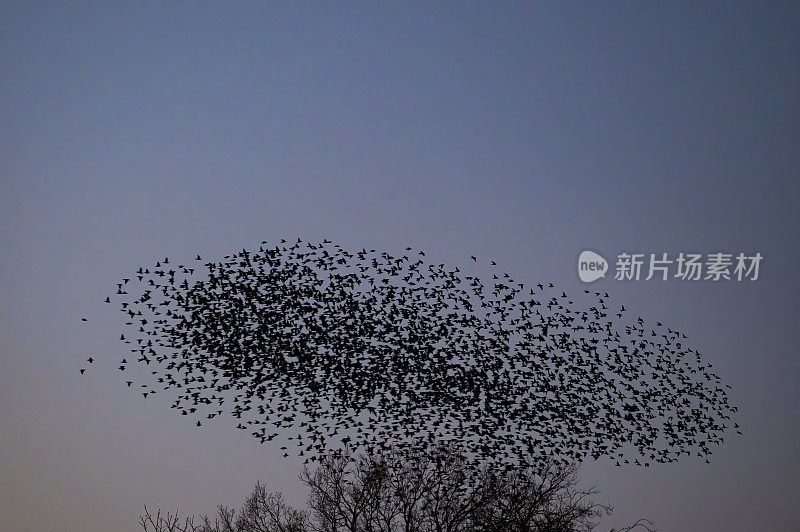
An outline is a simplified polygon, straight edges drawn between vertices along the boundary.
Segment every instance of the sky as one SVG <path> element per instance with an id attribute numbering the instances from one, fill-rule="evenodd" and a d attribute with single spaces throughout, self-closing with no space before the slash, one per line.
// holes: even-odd
<path id="1" fill-rule="evenodd" d="M 0 517 L 3 530 L 133 531 L 143 505 L 211 513 L 219 503 L 237 505 L 259 480 L 302 505 L 301 463 L 237 430 L 229 418 L 199 427 L 169 408 L 169 394 L 143 399 L 115 372 L 122 319 L 101 302 L 121 277 L 159 258 L 217 257 L 281 238 L 330 239 L 349 249 L 423 249 L 431 261 L 457 265 L 474 255 L 497 261 L 518 280 L 552 282 L 569 293 L 584 289 L 577 273 L 577 255 L 590 248 L 614 263 L 619 253 L 760 253 L 763 257 L 757 281 L 615 280 L 611 274 L 593 283 L 634 312 L 684 332 L 731 388 L 744 435 L 732 435 L 707 464 L 698 459 L 643 468 L 614 466 L 609 460 L 586 463 L 580 475 L 617 509 L 605 529 L 646 516 L 662 531 L 791 531 L 800 519 L 797 443 L 800 433 L 800 365 L 794 338 L 800 318 L 797 275 L 800 184 L 800 9 L 793 3 L 481 2 L 287 2 L 51 3 L 6 1 L 0 5 L 0 464 Z M 76 371 L 90 353 L 98 360 L 85 376 Z"/>

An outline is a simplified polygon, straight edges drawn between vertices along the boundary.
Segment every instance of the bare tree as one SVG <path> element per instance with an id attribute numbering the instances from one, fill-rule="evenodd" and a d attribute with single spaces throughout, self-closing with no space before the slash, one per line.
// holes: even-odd
<path id="1" fill-rule="evenodd" d="M 195 516 L 190 516 L 183 519 L 180 518 L 178 512 L 172 513 L 164 513 L 159 509 L 154 515 L 145 505 L 144 510 L 144 514 L 139 517 L 139 521 L 145 532 L 195 532 L 201 530 L 201 525 L 195 525 Z"/>
<path id="2" fill-rule="evenodd" d="M 305 471 L 301 478 L 310 488 L 309 504 L 312 514 L 311 527 L 318 532 L 434 532 L 529 531 L 543 532 L 590 531 L 596 527 L 601 517 L 610 513 L 612 508 L 591 501 L 591 497 L 598 492 L 593 488 L 583 489 L 578 487 L 577 467 L 564 467 L 549 463 L 542 467 L 499 472 L 485 469 L 476 474 L 467 467 L 467 463 L 456 456 L 445 452 L 432 456 L 367 458 L 355 459 L 342 455 L 329 457 L 313 472 Z"/>
<path id="3" fill-rule="evenodd" d="M 191 516 L 181 519 L 178 513 L 162 513 L 160 509 L 154 514 L 145 506 L 144 513 L 140 518 L 140 524 L 146 532 L 308 532 L 307 519 L 306 514 L 288 506 L 284 501 L 281 494 L 268 492 L 262 484 L 258 483 L 251 494 L 247 497 L 239 512 L 221 505 L 213 519 L 208 516 L 199 517 Z"/>
<path id="4" fill-rule="evenodd" d="M 263 484 L 257 483 L 255 489 L 246 500 L 235 522 L 235 527 L 230 531 L 241 532 L 304 532 L 308 530 L 308 519 L 306 513 L 295 509 L 285 503 L 280 492 L 268 492 Z"/>
<path id="5" fill-rule="evenodd" d="M 146 532 L 588 532 L 596 529 L 601 519 L 612 512 L 613 508 L 592 501 L 598 490 L 579 486 L 576 466 L 564 466 L 552 463 L 509 471 L 497 471 L 486 468 L 477 472 L 469 468 L 466 461 L 447 451 L 423 456 L 388 454 L 378 457 L 354 457 L 340 453 L 328 455 L 315 470 L 304 470 L 301 479 L 309 489 L 308 508 L 305 512 L 288 506 L 279 492 L 269 492 L 260 482 L 237 512 L 221 505 L 215 517 L 189 517 L 180 519 L 178 514 L 162 514 L 160 510 L 154 515 L 146 508 L 139 521 Z M 638 530 L 652 531 L 652 522 L 641 520 L 618 532 Z"/>

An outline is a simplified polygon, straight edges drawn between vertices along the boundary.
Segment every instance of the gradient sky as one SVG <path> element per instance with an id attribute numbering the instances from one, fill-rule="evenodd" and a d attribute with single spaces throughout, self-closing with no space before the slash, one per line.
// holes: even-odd
<path id="1" fill-rule="evenodd" d="M 113 367 L 122 354 L 120 317 L 101 302 L 121 276 L 162 256 L 184 261 L 198 253 L 210 259 L 278 238 L 331 239 L 351 249 L 367 247 L 397 251 L 409 244 L 425 250 L 432 261 L 457 265 L 473 254 L 495 260 L 522 282 L 552 281 L 569 293 L 583 288 L 576 274 L 576 255 L 589 247 L 612 259 L 620 252 L 759 252 L 765 257 L 757 282 L 597 281 L 629 310 L 683 331 L 731 386 L 745 436 L 730 438 L 708 464 L 693 459 L 649 468 L 616 468 L 605 460 L 584 465 L 583 477 L 617 508 L 610 526 L 647 516 L 663 531 L 790 531 L 800 522 L 798 446 L 800 435 L 800 365 L 794 336 L 800 323 L 798 284 L 800 201 L 800 10 L 796 3 L 437 3 L 312 3 L 132 2 L 127 4 L 5 2 L 0 5 L 0 474 L 0 529 L 11 531 L 133 531 L 143 504 L 211 513 L 218 503 L 237 504 L 259 479 L 301 504 L 305 495 L 296 477 L 302 465 L 235 428 L 228 418 L 199 428 L 169 408 L 169 393 L 145 400 L 127 387 Z M 86 376 L 76 373 L 89 352 L 98 359 Z"/>

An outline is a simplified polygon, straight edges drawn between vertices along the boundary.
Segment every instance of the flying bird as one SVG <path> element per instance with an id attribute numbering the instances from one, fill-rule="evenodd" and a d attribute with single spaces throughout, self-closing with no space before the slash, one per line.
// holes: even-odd
<path id="1" fill-rule="evenodd" d="M 685 335 L 629 315 L 623 305 L 612 312 L 609 293 L 593 292 L 573 299 L 550 283 L 537 283 L 535 292 L 505 273 L 485 279 L 461 271 L 467 267 L 430 263 L 423 252 L 399 256 L 380 250 L 349 251 L 327 240 L 318 243 L 282 240 L 251 251 L 244 249 L 192 269 L 182 265 L 169 269 L 167 258 L 123 281 L 116 292 L 127 329 L 120 337 L 130 357 L 149 368 L 153 383 L 144 394 L 155 393 L 155 385 L 174 394 L 172 407 L 182 414 L 210 418 L 227 414 L 262 443 L 286 438 L 311 461 L 331 448 L 420 452 L 445 444 L 478 469 L 486 464 L 504 468 L 551 459 L 566 463 L 606 457 L 616 463 L 671 462 L 690 454 L 708 458 L 714 444 L 721 444 L 737 408 L 730 401 L 723 382 L 684 341 Z M 122 283 L 130 293 L 120 293 Z"/>

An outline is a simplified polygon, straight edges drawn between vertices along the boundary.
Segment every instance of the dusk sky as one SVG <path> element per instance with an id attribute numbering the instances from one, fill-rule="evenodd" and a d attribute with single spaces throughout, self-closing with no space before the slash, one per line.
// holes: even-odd
<path id="1" fill-rule="evenodd" d="M 121 315 L 102 302 L 121 277 L 162 257 L 186 262 L 198 253 L 209 259 L 278 239 L 333 240 L 348 249 L 424 249 L 431 261 L 457 266 L 473 255 L 492 260 L 526 283 L 551 282 L 572 294 L 585 288 L 577 273 L 577 257 L 583 249 L 597 251 L 612 264 L 624 253 L 762 254 L 758 280 L 615 280 L 613 273 L 591 284 L 642 316 L 683 332 L 731 388 L 743 436 L 731 432 L 708 464 L 697 457 L 647 468 L 617 467 L 608 459 L 585 463 L 580 476 L 616 508 L 604 530 L 645 517 L 663 531 L 792 531 L 800 520 L 800 387 L 798 266 L 800 262 L 800 6 L 789 2 L 451 2 L 444 3 L 290 2 L 5 2 L 0 5 L 0 498 L 0 529 L 10 531 L 102 532 L 135 530 L 143 504 L 190 513 L 213 513 L 218 504 L 238 505 L 259 480 L 303 505 L 302 463 L 236 429 L 230 416 L 198 427 L 171 409 L 169 393 L 145 399 L 119 376 Z M 91 353 L 97 360 L 85 376 L 77 371 Z"/>

